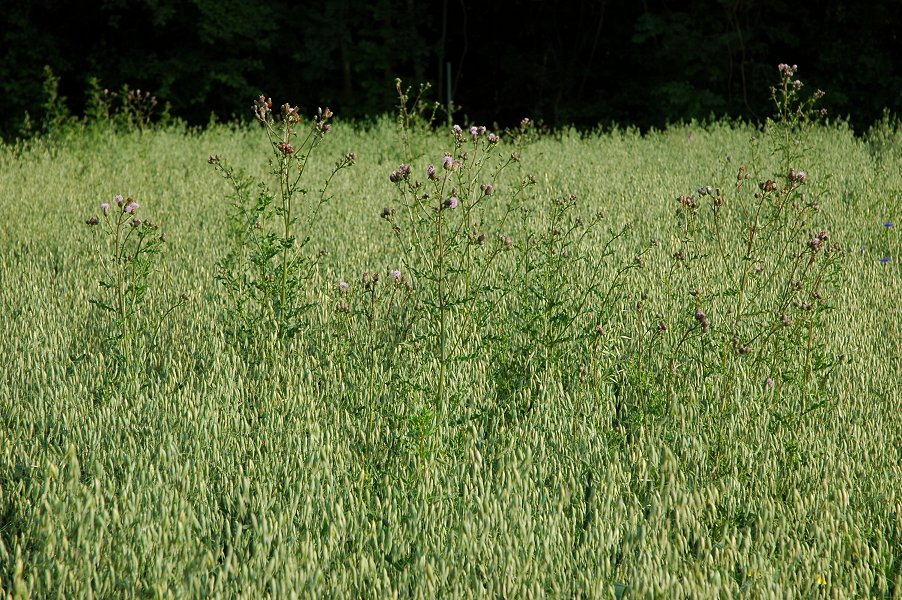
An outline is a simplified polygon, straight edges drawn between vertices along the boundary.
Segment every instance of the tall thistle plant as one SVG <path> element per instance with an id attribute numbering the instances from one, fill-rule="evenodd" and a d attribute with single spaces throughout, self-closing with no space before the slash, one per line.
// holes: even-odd
<path id="1" fill-rule="evenodd" d="M 313 158 L 331 129 L 332 110 L 320 108 L 311 120 L 303 119 L 298 108 L 285 103 L 278 111 L 273 110 L 272 100 L 261 95 L 254 103 L 254 115 L 266 138 L 270 154 L 268 177 L 256 177 L 234 167 L 218 155 L 211 156 L 209 162 L 231 185 L 233 193 L 233 209 L 231 224 L 232 249 L 219 265 L 218 279 L 223 285 L 230 299 L 229 328 L 233 338 L 242 343 L 251 343 L 259 334 L 273 333 L 280 339 L 293 338 L 302 328 L 302 316 L 311 305 L 307 298 L 307 285 L 315 269 L 318 256 L 308 252 L 309 234 L 322 208 L 330 199 L 328 192 L 330 184 L 338 172 L 354 164 L 356 156 L 352 151 L 336 163 L 330 174 L 316 192 L 306 187 L 305 176 Z"/>
<path id="2" fill-rule="evenodd" d="M 824 315 L 832 308 L 826 297 L 840 275 L 841 250 L 820 221 L 818 189 L 804 169 L 808 129 L 825 113 L 815 107 L 823 92 L 803 97 L 802 83 L 795 78 L 796 66 L 779 65 L 781 83 L 772 89 L 777 115 L 766 123 L 764 141 L 776 160 L 763 164 L 738 167 L 734 181 L 716 187 L 706 183 L 692 193 L 677 197 L 678 235 L 668 276 L 669 287 L 687 299 L 683 312 L 661 322 L 666 334 L 659 338 L 666 349 L 668 392 L 672 394 L 684 369 L 695 369 L 705 382 L 719 381 L 723 395 L 733 392 L 741 381 L 752 377 L 770 389 L 785 382 L 809 391 L 812 384 L 822 384 L 838 360 L 825 354 L 823 341 L 828 332 Z M 704 253 L 702 239 L 713 240 L 714 252 Z M 714 276 L 725 269 L 733 275 L 724 279 Z M 726 166 L 733 167 L 731 155 Z"/>
<path id="3" fill-rule="evenodd" d="M 511 241 L 503 232 L 507 217 L 513 210 L 524 189 L 535 182 L 535 178 L 524 178 L 506 190 L 499 189 L 497 181 L 501 173 L 520 160 L 519 152 L 502 153 L 500 137 L 483 127 L 473 126 L 466 130 L 456 125 L 451 129 L 452 147 L 435 162 L 416 169 L 404 162 L 388 176 L 397 189 L 396 204 L 383 209 L 381 216 L 390 227 L 403 257 L 402 269 L 408 274 L 418 302 L 426 309 L 415 317 L 433 367 L 434 380 L 427 383 L 434 392 L 436 408 L 444 405 L 449 396 L 447 376 L 450 363 L 460 359 L 480 341 L 480 322 L 493 302 L 494 289 L 487 281 L 486 274 L 500 255 L 511 247 Z M 485 218 L 487 205 L 502 204 L 501 215 L 493 224 Z"/>

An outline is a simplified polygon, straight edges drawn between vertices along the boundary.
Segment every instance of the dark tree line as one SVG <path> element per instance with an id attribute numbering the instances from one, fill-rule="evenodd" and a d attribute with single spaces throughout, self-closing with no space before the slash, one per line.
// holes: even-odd
<path id="1" fill-rule="evenodd" d="M 445 101 L 449 91 L 460 112 L 480 121 L 509 124 L 527 115 L 554 125 L 612 123 L 650 127 L 685 119 L 724 115 L 754 119 L 771 113 L 768 87 L 777 80 L 776 63 L 797 63 L 805 84 L 827 90 L 826 105 L 834 116 L 847 116 L 860 128 L 879 118 L 885 107 L 897 112 L 902 104 L 902 6 L 898 0 L 796 2 L 791 0 L 556 0 L 328 0 L 316 3 L 275 0 L 266 3 L 226 0 L 21 0 L 0 10 L 0 127 L 7 136 L 15 132 L 27 110 L 32 118 L 40 117 L 43 69 L 48 64 L 61 81 L 61 92 L 74 112 L 82 111 L 89 77 L 114 90 L 123 84 L 151 91 L 172 105 L 172 113 L 193 123 L 205 123 L 213 112 L 221 118 L 245 114 L 252 98 L 261 92 L 311 109 L 328 104 L 343 117 L 364 117 L 392 110 L 397 101 L 393 78 L 431 83 L 433 97 Z"/>

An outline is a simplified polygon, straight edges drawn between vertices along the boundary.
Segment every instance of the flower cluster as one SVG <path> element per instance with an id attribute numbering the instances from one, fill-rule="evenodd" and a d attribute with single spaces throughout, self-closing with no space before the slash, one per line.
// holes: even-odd
<path id="1" fill-rule="evenodd" d="M 396 183 L 409 179 L 410 170 L 410 166 L 403 163 L 399 165 L 397 170 L 392 172 L 389 176 L 390 182 Z"/>

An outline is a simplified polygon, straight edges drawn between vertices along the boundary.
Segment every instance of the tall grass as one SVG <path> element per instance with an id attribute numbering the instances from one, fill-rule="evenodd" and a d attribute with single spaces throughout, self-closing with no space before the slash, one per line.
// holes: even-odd
<path id="1" fill-rule="evenodd" d="M 898 129 L 888 121 L 862 140 L 841 123 L 812 128 L 800 165 L 807 175 L 804 191 L 819 207 L 798 234 L 756 254 L 768 270 L 791 262 L 821 228 L 841 247 L 817 322 L 805 329 L 802 307 L 788 304 L 798 336 L 775 348 L 753 337 L 779 319 L 768 302 L 780 293 L 779 281 L 760 286 L 743 301 L 771 311 L 736 325 L 735 297 L 719 293 L 742 281 L 743 257 L 735 228 L 753 204 L 756 182 L 786 174 L 782 157 L 769 154 L 760 130 L 736 123 L 690 124 L 642 135 L 628 129 L 586 134 L 570 131 L 524 139 L 519 160 L 493 178 L 493 189 L 440 268 L 429 255 L 412 262 L 382 211 L 403 215 L 399 191 L 388 177 L 404 159 L 416 181 L 455 144 L 446 132 L 399 132 L 388 119 L 366 129 L 338 121 L 303 177 L 321 183 L 350 151 L 358 156 L 354 169 L 333 180 L 304 247 L 314 256 L 297 303 L 306 307 L 294 336 L 255 334 L 251 353 L 229 333 L 230 295 L 218 279 L 222 260 L 235 250 L 228 235 L 233 191 L 205 166 L 214 153 L 251 172 L 267 173 L 268 144 L 258 129 L 233 126 L 123 130 L 91 129 L 0 148 L 0 317 L 0 592 L 4 596 L 389 596 L 422 597 L 897 596 L 902 589 L 902 422 L 898 223 L 902 184 Z M 124 357 L 110 348 L 104 315 L 89 301 L 98 295 L 99 262 L 87 217 L 119 193 L 136 198 L 166 236 L 140 310 L 162 315 L 184 295 L 186 303 Z M 704 203 L 692 231 L 676 200 L 710 184 L 726 197 L 720 230 Z M 769 348 L 758 361 L 735 354 L 731 330 L 754 350 Z M 451 183 L 463 203 L 480 197 L 481 177 L 468 197 L 460 182 Z M 499 161 L 513 151 L 512 136 L 502 136 Z M 465 219 L 464 212 L 436 211 L 427 218 Z M 739 166 L 749 170 L 748 188 L 736 188 Z M 691 252 L 688 269 L 675 256 L 681 249 Z"/>

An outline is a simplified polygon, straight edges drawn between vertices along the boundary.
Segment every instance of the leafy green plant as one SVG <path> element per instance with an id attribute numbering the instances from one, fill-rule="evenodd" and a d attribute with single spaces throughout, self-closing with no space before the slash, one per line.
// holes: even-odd
<path id="1" fill-rule="evenodd" d="M 309 230 L 314 227 L 321 209 L 329 199 L 328 188 L 336 174 L 354 164 L 357 155 L 351 152 L 338 162 L 317 193 L 312 193 L 304 184 L 309 163 L 330 130 L 333 113 L 329 108 L 321 109 L 305 125 L 299 109 L 286 103 L 275 116 L 270 99 L 260 96 L 254 103 L 254 114 L 267 139 L 270 153 L 268 178 L 250 175 L 229 165 L 220 156 L 211 156 L 209 162 L 231 185 L 233 192 L 233 210 L 230 231 L 233 248 L 220 263 L 218 277 L 230 299 L 230 328 L 236 340 L 247 342 L 266 329 L 273 332 L 281 339 L 293 338 L 302 330 L 304 312 L 312 306 L 304 294 L 319 256 L 308 254 Z"/>
<path id="2" fill-rule="evenodd" d="M 105 346 L 114 351 L 126 364 L 131 360 L 133 345 L 144 341 L 145 336 L 155 336 L 166 317 L 188 300 L 183 295 L 171 306 L 159 313 L 148 309 L 147 298 L 156 264 L 164 246 L 165 236 L 153 222 L 138 216 L 140 204 L 130 197 L 125 198 L 119 193 L 112 204 L 104 201 L 100 206 L 100 215 L 93 215 L 85 221 L 95 233 L 96 257 L 102 270 L 99 280 L 100 294 L 91 299 L 91 303 L 102 311 L 108 318 Z"/>

